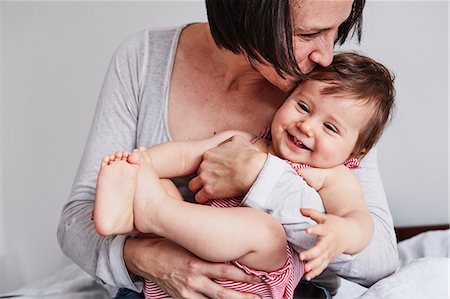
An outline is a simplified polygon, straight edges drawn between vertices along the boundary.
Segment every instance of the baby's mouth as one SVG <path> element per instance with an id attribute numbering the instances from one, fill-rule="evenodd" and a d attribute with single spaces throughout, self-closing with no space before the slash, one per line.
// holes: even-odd
<path id="1" fill-rule="evenodd" d="M 298 146 L 300 148 L 311 151 L 312 150 L 305 145 L 298 139 L 294 136 L 289 134 L 290 137 L 294 144 Z"/>

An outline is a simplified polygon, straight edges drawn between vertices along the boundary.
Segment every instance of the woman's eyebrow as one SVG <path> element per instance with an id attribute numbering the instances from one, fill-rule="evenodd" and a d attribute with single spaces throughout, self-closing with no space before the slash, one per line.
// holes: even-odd
<path id="1" fill-rule="evenodd" d="M 327 28 L 321 27 L 312 27 L 306 28 L 299 26 L 298 26 L 294 28 L 294 32 L 302 31 L 303 32 L 312 32 L 319 33 L 323 31 L 325 31 L 331 29 L 331 27 L 325 27 Z"/>

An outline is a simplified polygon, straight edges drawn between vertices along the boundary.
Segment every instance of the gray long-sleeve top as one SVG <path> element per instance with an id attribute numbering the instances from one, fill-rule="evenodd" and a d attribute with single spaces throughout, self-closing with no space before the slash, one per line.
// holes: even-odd
<path id="1" fill-rule="evenodd" d="M 131 150 L 139 146 L 147 147 L 164 142 L 170 141 L 167 120 L 168 92 L 174 57 L 180 33 L 183 27 L 146 30 L 132 36 L 122 43 L 113 56 L 102 87 L 88 139 L 68 201 L 63 209 L 57 234 L 60 245 L 64 253 L 88 273 L 102 282 L 117 286 L 138 290 L 142 289 L 142 280 L 127 271 L 123 258 L 123 247 L 126 236 L 115 236 L 103 237 L 97 234 L 91 219 L 95 195 L 96 181 L 101 159 L 105 155 L 120 149 Z M 355 171 L 365 191 L 365 198 L 375 224 L 374 236 L 369 246 L 363 251 L 352 258 L 339 259 L 329 265 L 329 269 L 339 275 L 365 285 L 371 285 L 377 280 L 390 274 L 395 270 L 397 261 L 397 251 L 392 219 L 377 168 L 376 153 L 372 152 L 362 161 L 362 169 Z M 305 222 L 291 219 L 299 216 L 299 207 L 303 205 L 323 209 L 318 193 L 311 188 L 293 171 L 289 165 L 277 157 L 269 156 L 256 182 L 243 200 L 246 205 L 269 212 L 284 225 L 289 241 L 298 247 L 307 247 L 304 235 Z M 187 180 L 177 180 L 181 192 L 188 197 Z"/>

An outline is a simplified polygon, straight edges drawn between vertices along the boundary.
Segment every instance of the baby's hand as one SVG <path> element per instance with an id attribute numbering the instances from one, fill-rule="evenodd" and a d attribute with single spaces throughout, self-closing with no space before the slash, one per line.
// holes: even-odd
<path id="1" fill-rule="evenodd" d="M 309 281 L 320 274 L 336 256 L 344 252 L 345 247 L 342 243 L 342 239 L 338 237 L 343 232 L 339 232 L 340 223 L 345 220 L 341 217 L 333 215 L 320 213 L 315 210 L 302 208 L 301 213 L 305 216 L 309 217 L 317 222 L 319 224 L 307 228 L 306 232 L 317 237 L 315 245 L 311 248 L 300 253 L 300 258 L 302 261 L 306 261 L 305 268 L 306 276 L 305 274 L 305 279 Z"/>

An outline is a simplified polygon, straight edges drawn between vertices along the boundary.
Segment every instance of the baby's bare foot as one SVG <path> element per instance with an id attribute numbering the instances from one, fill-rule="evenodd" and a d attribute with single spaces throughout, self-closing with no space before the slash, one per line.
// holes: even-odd
<path id="1" fill-rule="evenodd" d="M 122 151 L 111 155 L 105 156 L 102 161 L 100 171 L 98 176 L 94 212 L 94 222 L 97 232 L 102 235 L 121 234 L 125 234 L 133 231 L 134 226 L 133 203 L 136 187 L 137 178 L 140 166 L 139 163 L 139 158 L 129 160 L 130 152 Z"/>

